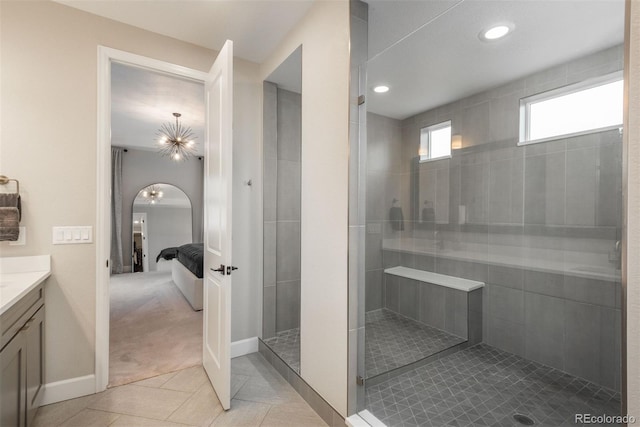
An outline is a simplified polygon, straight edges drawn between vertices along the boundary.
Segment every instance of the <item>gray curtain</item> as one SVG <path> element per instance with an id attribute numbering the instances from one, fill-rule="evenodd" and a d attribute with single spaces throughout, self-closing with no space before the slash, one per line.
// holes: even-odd
<path id="1" fill-rule="evenodd" d="M 123 260 L 122 237 L 122 164 L 123 148 L 117 147 L 112 147 L 111 154 L 111 169 L 112 173 L 111 182 L 111 253 L 112 273 L 119 274 L 123 273 Z"/>

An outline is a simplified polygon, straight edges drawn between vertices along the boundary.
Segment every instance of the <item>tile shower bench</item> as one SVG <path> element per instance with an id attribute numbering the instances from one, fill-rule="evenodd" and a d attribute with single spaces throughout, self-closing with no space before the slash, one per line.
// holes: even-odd
<path id="1" fill-rule="evenodd" d="M 385 269 L 386 308 L 410 318 L 460 337 L 467 339 L 468 346 L 482 341 L 482 290 L 484 282 L 477 281 L 400 266 Z"/>

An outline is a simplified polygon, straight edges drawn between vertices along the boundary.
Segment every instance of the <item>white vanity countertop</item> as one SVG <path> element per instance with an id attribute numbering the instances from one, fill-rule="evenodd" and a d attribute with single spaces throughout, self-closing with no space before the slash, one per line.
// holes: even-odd
<path id="1" fill-rule="evenodd" d="M 11 257 L 0 258 L 0 314 L 4 313 L 18 301 L 46 279 L 51 273 L 50 255 L 41 255 L 43 256 Z"/>

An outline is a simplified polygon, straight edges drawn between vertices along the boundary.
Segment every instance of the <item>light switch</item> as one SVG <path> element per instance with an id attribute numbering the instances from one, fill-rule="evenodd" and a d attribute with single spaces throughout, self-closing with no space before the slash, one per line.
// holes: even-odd
<path id="1" fill-rule="evenodd" d="M 60 226 L 62 227 L 55 226 L 52 231 L 53 244 L 87 244 L 92 243 L 92 226 Z"/>

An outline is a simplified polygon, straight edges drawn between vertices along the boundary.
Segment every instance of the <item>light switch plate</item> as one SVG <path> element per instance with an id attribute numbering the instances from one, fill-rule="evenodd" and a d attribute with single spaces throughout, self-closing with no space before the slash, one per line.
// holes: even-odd
<path id="1" fill-rule="evenodd" d="M 54 245 L 63 244 L 87 244 L 93 242 L 92 235 L 92 226 L 57 226 L 52 228 L 52 241 Z"/>

